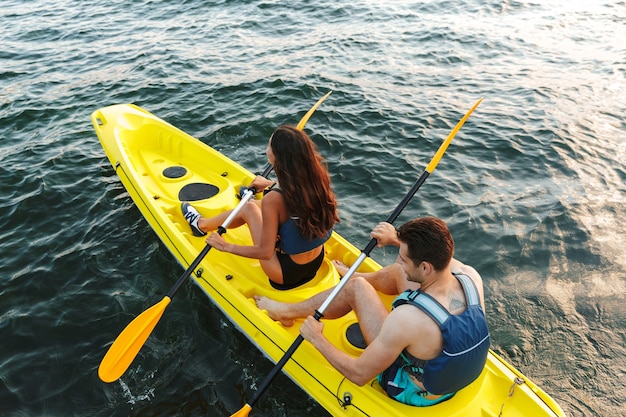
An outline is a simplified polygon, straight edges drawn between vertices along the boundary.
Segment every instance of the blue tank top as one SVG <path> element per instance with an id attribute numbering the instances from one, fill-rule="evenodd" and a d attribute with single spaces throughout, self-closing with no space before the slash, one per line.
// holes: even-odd
<path id="1" fill-rule="evenodd" d="M 303 237 L 298 226 L 299 217 L 291 216 L 286 222 L 280 225 L 278 231 L 279 239 L 277 243 L 277 248 L 282 252 L 289 255 L 292 255 L 306 252 L 315 248 L 325 243 L 330 237 L 333 230 L 329 230 L 322 238 L 310 239 Z M 273 191 L 282 192 L 279 188 L 274 188 L 275 183 L 267 192 Z"/>
<path id="2" fill-rule="evenodd" d="M 443 336 L 444 343 L 442 353 L 432 360 L 424 361 L 415 358 L 403 351 L 402 358 L 407 364 L 406 371 L 416 376 L 421 381 L 428 392 L 435 394 L 446 394 L 456 392 L 473 382 L 481 373 L 485 365 L 490 344 L 490 336 L 485 315 L 480 304 L 479 294 L 473 281 L 466 275 L 454 274 L 463 287 L 467 303 L 467 308 L 462 314 L 453 315 L 431 296 L 418 290 L 408 290 L 397 297 L 392 304 L 394 308 L 403 304 L 410 304 L 425 312 L 438 324 Z"/>
<path id="3" fill-rule="evenodd" d="M 278 234 L 279 234 L 278 248 L 283 252 L 290 255 L 306 252 L 315 248 L 323 244 L 330 238 L 332 231 L 329 230 L 324 237 L 310 240 L 302 236 L 298 226 L 298 217 L 290 217 L 287 221 L 279 226 Z"/>

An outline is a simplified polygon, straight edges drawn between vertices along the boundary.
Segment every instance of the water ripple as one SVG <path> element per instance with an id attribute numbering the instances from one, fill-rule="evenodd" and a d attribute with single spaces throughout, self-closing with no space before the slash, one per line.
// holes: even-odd
<path id="1" fill-rule="evenodd" d="M 90 125 L 89 114 L 99 107 L 116 103 L 135 102 L 256 172 L 266 164 L 263 149 L 276 124 L 296 123 L 310 105 L 330 89 L 334 92 L 305 127 L 329 163 L 343 221 L 336 230 L 360 247 L 369 241 L 369 229 L 394 208 L 464 112 L 482 95 L 486 98 L 455 139 L 440 163 L 398 221 L 429 213 L 446 219 L 454 232 L 458 256 L 484 274 L 494 348 L 553 395 L 571 416 L 619 414 L 626 390 L 623 378 L 626 317 L 622 307 L 626 295 L 625 212 L 626 50 L 620 37 L 626 12 L 623 2 L 504 2 L 479 0 L 381 3 L 368 0 L 346 4 L 324 0 L 290 3 L 250 0 L 207 2 L 136 1 L 131 7 L 94 1 L 3 2 L 0 62 L 0 271 L 0 336 L 5 340 L 0 357 L 0 415 L 230 415 L 272 367 L 192 284 L 185 286 L 135 363 L 118 384 L 101 384 L 95 372 L 103 354 L 125 324 L 162 297 L 182 271 L 148 226 L 113 172 Z M 285 378 L 255 411 L 260 415 L 322 415 L 325 411 Z M 373 257 L 385 263 L 395 260 L 394 250 L 374 250 Z"/>

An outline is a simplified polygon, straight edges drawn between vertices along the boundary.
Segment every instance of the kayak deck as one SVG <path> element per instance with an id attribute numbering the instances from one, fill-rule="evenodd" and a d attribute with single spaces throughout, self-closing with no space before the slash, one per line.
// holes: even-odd
<path id="1" fill-rule="evenodd" d="M 239 188 L 250 183 L 254 175 L 212 148 L 135 105 L 116 105 L 99 109 L 92 114 L 92 122 L 107 156 L 136 205 L 167 248 L 186 269 L 205 246 L 205 238 L 194 237 L 180 210 L 182 200 L 191 202 L 203 216 L 212 216 L 235 207 L 238 203 Z M 374 381 L 362 387 L 353 384 L 336 371 L 315 348 L 305 341 L 296 351 L 283 369 L 288 376 L 333 415 L 360 416 L 404 415 L 437 416 L 497 416 L 501 413 L 505 416 L 565 416 L 554 400 L 491 350 L 486 365 L 480 377 L 449 400 L 434 406 L 418 409 L 391 400 Z M 293 302 L 305 299 L 338 283 L 340 277 L 330 260 L 336 259 L 350 266 L 360 254 L 359 250 L 334 232 L 325 246 L 326 257 L 314 280 L 295 289 L 283 291 L 273 289 L 257 261 L 214 250 L 210 250 L 193 275 L 194 280 L 231 321 L 272 361 L 277 362 L 297 337 L 302 320 L 297 320 L 293 327 L 284 327 L 255 306 L 253 295 L 264 295 L 276 300 Z M 352 356 L 358 356 L 362 350 L 348 341 L 347 330 L 357 322 L 355 315 L 351 313 L 339 319 L 326 321 L 324 333 L 335 346 Z M 252 244 L 248 227 L 228 229 L 224 237 L 231 242 L 244 245 Z M 378 270 L 381 266 L 368 257 L 359 268 L 361 272 Z M 346 393 L 351 396 L 351 404 L 344 407 L 342 401 Z M 387 306 L 391 305 L 392 297 L 380 294 Z"/>

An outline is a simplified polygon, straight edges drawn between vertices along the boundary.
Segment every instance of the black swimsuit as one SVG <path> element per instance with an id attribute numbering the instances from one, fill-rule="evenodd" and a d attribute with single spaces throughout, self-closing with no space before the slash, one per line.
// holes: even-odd
<path id="1" fill-rule="evenodd" d="M 304 284 L 314 278 L 324 259 L 324 249 L 322 246 L 322 249 L 317 257 L 311 261 L 305 264 L 298 264 L 291 259 L 290 255 L 280 252 L 282 251 L 277 250 L 276 254 L 280 263 L 283 276 L 283 284 L 276 283 L 270 280 L 270 283 L 272 287 L 278 290 L 286 290 L 294 288 Z"/>
<path id="2" fill-rule="evenodd" d="M 311 261 L 305 264 L 298 264 L 289 256 L 302 253 L 312 250 L 326 242 L 331 236 L 332 230 L 330 230 L 321 238 L 308 239 L 303 237 L 298 227 L 299 218 L 291 216 L 285 223 L 279 225 L 278 233 L 279 237 L 276 243 L 276 253 L 281 267 L 283 278 L 283 283 L 279 284 L 270 280 L 271 286 L 278 290 L 286 290 L 294 288 L 304 284 L 314 278 L 324 259 L 324 250 L 323 246 L 318 256 Z M 273 191 L 282 192 L 279 188 L 271 188 L 268 192 Z"/>

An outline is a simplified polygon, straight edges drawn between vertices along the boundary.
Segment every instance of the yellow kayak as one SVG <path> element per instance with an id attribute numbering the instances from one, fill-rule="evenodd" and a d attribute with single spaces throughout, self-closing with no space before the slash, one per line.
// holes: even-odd
<path id="1" fill-rule="evenodd" d="M 206 245 L 204 238 L 194 237 L 181 212 L 181 201 L 190 201 L 206 217 L 237 207 L 240 187 L 250 183 L 255 175 L 207 145 L 135 105 L 125 104 L 97 109 L 91 117 L 96 133 L 114 169 L 138 208 L 161 240 L 184 268 L 189 267 Z M 564 412 L 552 398 L 498 355 L 490 351 L 485 368 L 479 378 L 445 402 L 430 407 L 420 408 L 404 405 L 389 398 L 374 380 L 361 388 L 347 380 L 330 365 L 314 347 L 304 341 L 285 364 L 283 371 L 299 386 L 334 416 L 475 416 L 565 416 Z M 194 271 L 192 279 L 256 347 L 275 363 L 282 358 L 298 335 L 301 321 L 288 328 L 270 319 L 266 312 L 257 309 L 253 295 L 264 295 L 276 300 L 295 301 L 307 298 L 338 283 L 340 277 L 331 262 L 334 258 L 351 266 L 362 252 L 334 232 L 325 247 L 327 253 L 322 266 L 313 280 L 298 288 L 286 292 L 273 289 L 257 261 L 214 250 L 207 253 Z M 325 335 L 340 349 L 353 356 L 360 355 L 361 348 L 353 333 L 356 316 L 350 314 L 340 319 L 325 321 Z M 226 239 L 243 246 L 252 243 L 246 226 L 227 230 Z M 359 267 L 359 271 L 374 271 L 382 267 L 368 257 Z M 390 307 L 393 298 L 380 295 Z"/>

